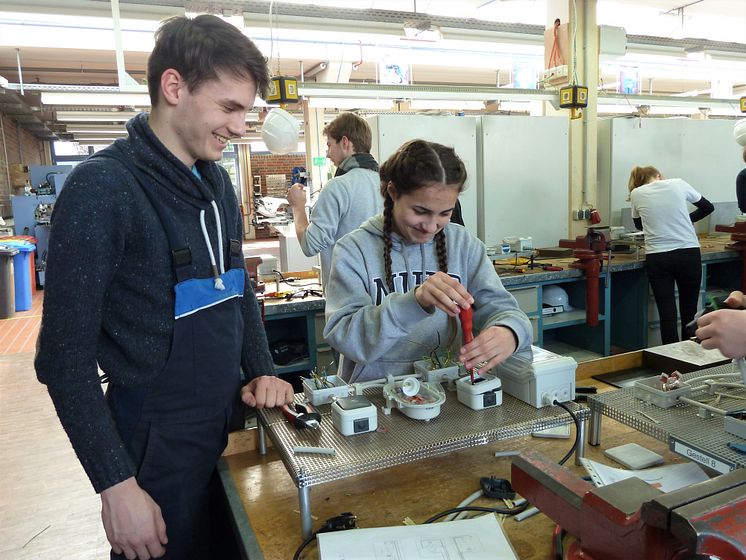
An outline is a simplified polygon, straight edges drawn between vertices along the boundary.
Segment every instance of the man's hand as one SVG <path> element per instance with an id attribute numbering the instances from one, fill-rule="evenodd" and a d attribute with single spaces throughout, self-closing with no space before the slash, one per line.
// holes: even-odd
<path id="1" fill-rule="evenodd" d="M 462 347 L 459 354 L 459 361 L 463 363 L 467 371 L 477 367 L 478 363 L 487 362 L 477 369 L 481 372 L 489 370 L 511 356 L 516 349 L 516 338 L 511 329 L 503 326 L 493 325 L 483 331 L 471 342 Z"/>
<path id="2" fill-rule="evenodd" d="M 166 526 L 159 507 L 148 494 L 137 483 L 133 476 L 101 492 L 102 510 L 102 518 L 107 538 L 116 554 L 124 554 L 128 560 L 145 560 L 162 557 L 165 553 L 164 547 L 167 543 Z"/>
<path id="3" fill-rule="evenodd" d="M 307 197 L 304 185 L 297 183 L 295 183 L 288 189 L 286 197 L 290 206 L 293 210 L 294 214 L 301 211 L 305 214 L 305 206 L 307 201 Z"/>
<path id="4" fill-rule="evenodd" d="M 275 376 L 261 376 L 253 379 L 241 389 L 241 397 L 243 402 L 249 406 L 256 408 L 271 408 L 291 403 L 294 395 L 292 385 Z"/>
<path id="5" fill-rule="evenodd" d="M 475 301 L 460 282 L 442 271 L 438 271 L 435 275 L 430 276 L 420 285 L 415 289 L 415 297 L 417 301 L 423 309 L 428 310 L 434 307 L 441 309 L 450 316 L 454 317 L 458 316 L 461 308 L 467 309 Z"/>

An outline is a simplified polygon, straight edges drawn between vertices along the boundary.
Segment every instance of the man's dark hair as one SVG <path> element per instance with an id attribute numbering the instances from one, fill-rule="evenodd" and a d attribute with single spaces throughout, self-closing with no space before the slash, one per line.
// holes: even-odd
<path id="1" fill-rule="evenodd" d="M 266 59 L 254 43 L 237 28 L 219 17 L 211 15 L 200 15 L 192 19 L 181 16 L 172 17 L 163 21 L 155 34 L 155 46 L 148 60 L 148 88 L 152 106 L 156 106 L 159 100 L 160 84 L 161 76 L 165 70 L 172 68 L 179 72 L 191 92 L 195 92 L 204 81 L 217 79 L 219 71 L 226 71 L 236 76 L 249 77 L 254 80 L 259 96 L 264 98 L 267 92 L 269 83 L 269 73 Z"/>
<path id="2" fill-rule="evenodd" d="M 323 134 L 333 139 L 338 143 L 344 135 L 352 142 L 356 153 L 370 153 L 372 141 L 372 134 L 369 126 L 364 119 L 353 113 L 347 112 L 343 112 L 323 129 Z"/>

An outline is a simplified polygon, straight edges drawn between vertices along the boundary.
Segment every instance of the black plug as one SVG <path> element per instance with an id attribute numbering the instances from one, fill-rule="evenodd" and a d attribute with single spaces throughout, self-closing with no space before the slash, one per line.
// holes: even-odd
<path id="1" fill-rule="evenodd" d="M 480 478 L 480 484 L 484 495 L 492 499 L 514 499 L 516 494 L 508 480 L 504 479 L 499 479 L 493 476 Z"/>
<path id="2" fill-rule="evenodd" d="M 327 519 L 317 533 L 321 533 L 339 531 L 358 528 L 356 523 L 357 517 L 350 512 L 345 512 L 337 516 Z"/>

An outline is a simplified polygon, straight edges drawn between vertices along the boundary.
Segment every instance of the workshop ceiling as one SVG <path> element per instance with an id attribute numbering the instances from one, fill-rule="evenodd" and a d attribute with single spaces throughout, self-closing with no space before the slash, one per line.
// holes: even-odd
<path id="1" fill-rule="evenodd" d="M 269 28 L 269 1 L 247 0 L 120 0 L 125 70 L 138 84 L 144 84 L 147 58 L 157 21 L 169 15 L 203 11 L 238 17 L 269 59 L 271 70 L 313 81 L 345 81 L 343 71 L 317 72 L 322 64 L 341 60 L 351 83 L 377 83 L 381 57 L 402 57 L 410 66 L 412 84 L 516 87 L 513 77 L 519 64 L 543 64 L 547 3 L 560 0 L 378 0 L 297 2 L 292 0 L 273 3 L 273 28 Z M 111 23 L 111 8 L 109 0 L 3 0 L 0 4 L 0 76 L 10 83 L 6 89 L 0 88 L 0 109 L 43 138 L 81 138 L 83 134 L 67 132 L 77 123 L 60 120 L 59 115 L 67 111 L 100 112 L 101 106 L 43 104 L 39 91 L 54 86 L 70 86 L 79 89 L 116 88 L 119 84 Z M 598 23 L 626 28 L 628 58 L 635 52 L 650 62 L 616 62 L 610 57 L 603 58 L 599 86 L 612 90 L 619 77 L 619 64 L 637 65 L 642 93 L 660 95 L 686 94 L 709 97 L 715 74 L 725 68 L 734 98 L 746 94 L 746 3 L 742 0 L 597 0 Z M 425 40 L 416 32 L 414 40 L 405 38 L 404 26 L 442 33 L 443 41 Z M 139 106 L 113 106 L 105 109 L 113 113 L 135 111 Z M 101 139 L 109 123 L 121 127 L 121 119 L 99 122 Z M 687 53 L 708 53 L 705 62 L 687 58 Z M 23 96 L 14 85 L 23 82 L 27 87 Z M 93 39 L 83 39 L 84 32 L 94 32 Z"/>

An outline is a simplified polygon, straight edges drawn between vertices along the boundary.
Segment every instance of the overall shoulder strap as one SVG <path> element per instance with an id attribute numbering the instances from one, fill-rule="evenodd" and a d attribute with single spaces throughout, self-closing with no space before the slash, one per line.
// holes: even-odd
<path id="1" fill-rule="evenodd" d="M 139 169 L 134 162 L 122 155 L 112 151 L 99 152 L 96 156 L 112 159 L 121 163 L 133 176 L 155 211 L 167 237 L 169 244 L 172 262 L 172 266 L 177 282 L 189 279 L 192 275 L 191 267 L 192 261 L 191 248 L 182 241 L 176 230 L 174 223 L 169 217 L 163 202 L 151 188 L 152 180 Z"/>

